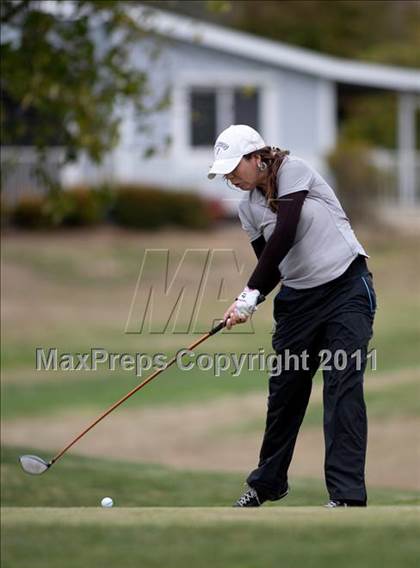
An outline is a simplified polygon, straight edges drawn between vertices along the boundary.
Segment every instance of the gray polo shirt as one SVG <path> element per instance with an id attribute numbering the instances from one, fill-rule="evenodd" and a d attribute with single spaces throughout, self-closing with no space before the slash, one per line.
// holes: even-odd
<path id="1" fill-rule="evenodd" d="M 321 176 L 308 164 L 300 158 L 289 155 L 285 159 L 277 174 L 278 197 L 307 189 L 308 193 L 303 204 L 294 242 L 292 247 L 279 266 L 283 284 L 298 289 L 305 289 L 323 284 L 340 276 L 348 267 L 358 254 L 369 257 L 357 239 L 345 214 L 333 190 Z M 255 188 L 239 203 L 239 215 L 242 226 L 252 241 L 263 235 L 267 242 L 273 231 L 276 223 L 277 214 L 271 211 L 263 194 Z"/>

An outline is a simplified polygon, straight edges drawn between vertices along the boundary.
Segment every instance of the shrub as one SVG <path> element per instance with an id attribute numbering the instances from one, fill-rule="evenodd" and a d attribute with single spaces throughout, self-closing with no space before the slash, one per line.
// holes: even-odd
<path id="1" fill-rule="evenodd" d="M 40 195 L 23 195 L 14 207 L 11 214 L 13 223 L 22 228 L 35 229 L 45 228 L 51 224 L 45 197 Z"/>
<path id="2" fill-rule="evenodd" d="M 11 208 L 9 205 L 0 193 L 0 220 L 1 228 L 9 227 L 8 226 L 11 220 L 11 215 L 12 213 Z"/>
<path id="3" fill-rule="evenodd" d="M 57 190 L 46 195 L 23 195 L 12 209 L 12 220 L 17 226 L 34 229 L 58 227 L 76 227 L 96 225 L 104 220 L 111 201 L 111 193 L 108 188 L 99 188 L 78 187 L 67 190 Z"/>
<path id="4" fill-rule="evenodd" d="M 210 211 L 205 202 L 200 197 L 193 194 L 177 192 L 168 194 L 169 218 L 170 223 L 187 228 L 198 229 L 204 229 L 209 227 L 211 220 Z"/>
<path id="5" fill-rule="evenodd" d="M 122 226 L 151 230 L 170 225 L 196 229 L 208 228 L 214 219 L 213 210 L 206 201 L 191 193 L 164 191 L 158 189 L 134 186 L 124 186 L 114 191 L 107 187 L 92 189 L 80 187 L 52 192 L 48 196 L 35 195 L 23 196 L 13 209 L 12 220 L 17 226 L 34 229 L 54 227 L 72 227 L 91 226 L 104 221 L 110 216 L 113 221 Z"/>
<path id="6" fill-rule="evenodd" d="M 64 209 L 64 215 L 62 221 L 63 224 L 69 226 L 89 226 L 97 224 L 104 220 L 105 212 L 105 205 L 99 194 L 95 189 L 81 188 L 76 188 L 62 193 L 62 197 L 66 205 Z"/>
<path id="7" fill-rule="evenodd" d="M 369 219 L 373 212 L 372 204 L 378 192 L 381 182 L 381 175 L 379 170 L 372 163 L 370 152 L 370 147 L 356 143 L 341 143 L 337 147 L 327 158 L 330 167 L 335 180 L 335 188 L 345 211 L 351 221 L 362 222 Z"/>
<path id="8" fill-rule="evenodd" d="M 230 217 L 229 212 L 226 211 L 222 204 L 220 200 L 216 199 L 206 199 L 205 203 L 210 220 L 214 223 L 219 221 L 228 219 Z M 236 221 L 236 215 L 235 218 Z"/>
<path id="9" fill-rule="evenodd" d="M 168 225 L 174 225 L 198 229 L 205 228 L 210 225 L 211 218 L 203 200 L 198 196 L 188 193 L 165 191 L 157 189 L 132 186 L 125 186 L 116 191 L 114 211 L 114 217 L 117 223 L 124 226 L 145 229 L 155 229 Z"/>
<path id="10" fill-rule="evenodd" d="M 113 211 L 116 222 L 120 225 L 136 228 L 155 229 L 165 224 L 168 217 L 168 205 L 163 192 L 154 189 L 140 188 L 133 186 L 127 186 L 116 190 L 115 204 Z"/>

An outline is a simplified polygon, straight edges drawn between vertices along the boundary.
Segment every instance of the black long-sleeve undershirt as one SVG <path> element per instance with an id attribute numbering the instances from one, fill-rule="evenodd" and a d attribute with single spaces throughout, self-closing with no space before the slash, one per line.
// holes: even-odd
<path id="1" fill-rule="evenodd" d="M 250 242 L 257 258 L 258 259 L 259 259 L 263 251 L 266 244 L 266 241 L 263 235 L 261 235 L 256 239 Z"/>
<path id="2" fill-rule="evenodd" d="M 281 275 L 278 267 L 291 248 L 294 241 L 302 207 L 308 191 L 301 191 L 290 194 L 287 194 L 278 200 L 278 206 L 276 224 L 273 232 L 266 243 L 263 236 L 251 242 L 258 259 L 258 263 L 251 276 L 247 284 L 250 289 L 258 289 L 262 294 L 266 295 L 271 292 L 281 279 Z"/>

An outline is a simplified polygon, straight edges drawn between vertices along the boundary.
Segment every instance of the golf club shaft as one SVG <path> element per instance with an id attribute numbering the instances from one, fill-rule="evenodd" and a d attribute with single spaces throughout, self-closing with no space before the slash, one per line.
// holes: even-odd
<path id="1" fill-rule="evenodd" d="M 102 420 L 133 395 L 145 386 L 160 374 L 176 362 L 177 357 L 175 356 L 169 361 L 165 367 L 157 370 L 129 392 L 123 397 L 117 401 L 98 417 L 85 429 L 59 452 L 56 456 L 53 457 L 49 463 L 49 466 L 53 465 L 60 458 L 75 444 Z M 226 326 L 226 320 L 221 320 L 218 324 L 196 341 L 189 346 L 187 350 L 192 350 L 213 335 L 217 333 Z M 259 304 L 265 300 L 264 296 L 260 295 L 257 304 Z"/>
<path id="2" fill-rule="evenodd" d="M 176 362 L 176 356 L 169 361 L 165 367 L 157 370 L 148 377 L 124 396 L 116 402 L 103 413 L 66 446 L 51 460 L 50 464 L 53 464 L 86 434 L 95 426 L 113 411 L 133 395 L 145 386 L 165 370 Z M 225 327 L 226 322 L 222 321 L 214 328 L 188 347 L 187 350 L 192 350 L 204 341 Z"/>

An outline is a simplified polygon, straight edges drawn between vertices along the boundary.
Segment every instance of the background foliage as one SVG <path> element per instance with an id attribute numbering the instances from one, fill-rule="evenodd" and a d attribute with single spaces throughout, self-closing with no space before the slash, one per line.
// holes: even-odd
<path id="1" fill-rule="evenodd" d="M 77 0 L 70 18 L 60 2 L 55 13 L 45 10 L 46 3 L 34 0 L 5 0 L 1 5 L 2 38 L 1 125 L 4 144 L 35 144 L 40 154 L 51 144 L 57 144 L 65 148 L 64 162 L 75 160 L 84 151 L 96 163 L 118 142 L 120 117 L 119 110 L 126 101 L 133 105 L 139 118 L 168 104 L 167 93 L 158 101 L 146 104 L 149 93 L 147 66 L 142 70 L 135 66 L 130 55 L 139 38 L 146 35 L 141 22 L 134 20 L 127 8 L 137 3 L 124 0 Z M 334 0 L 233 1 L 215 0 L 210 1 L 166 0 L 140 3 L 189 15 L 247 32 L 327 54 L 366 61 L 412 67 L 420 67 L 420 3 L 407 0 Z M 363 140 L 374 145 L 391 148 L 395 146 L 395 97 L 377 91 L 365 92 L 342 96 L 341 137 L 345 140 Z"/>
<path id="2" fill-rule="evenodd" d="M 27 0 L 6 1 L 1 4 L 2 39 L 1 44 L 2 74 L 1 87 L 2 110 L 1 121 L 3 144 L 35 145 L 40 154 L 50 145 L 58 145 L 65 148 L 64 162 L 74 161 L 83 150 L 95 162 L 99 162 L 106 151 L 114 147 L 118 140 L 121 107 L 127 102 L 133 105 L 139 117 L 154 110 L 162 101 L 148 107 L 144 102 L 149 93 L 147 73 L 133 63 L 132 50 L 144 32 L 136 21 L 127 13 L 128 1 L 79 0 L 74 2 L 71 16 L 66 12 L 65 3 L 57 2 L 55 11 L 46 11 L 47 3 Z"/>
<path id="3" fill-rule="evenodd" d="M 164 9 L 174 11 L 235 28 L 239 30 L 331 55 L 389 64 L 413 67 L 419 67 L 420 39 L 420 2 L 408 0 L 245 0 L 224 1 L 166 0 L 143 2 Z"/>
<path id="4" fill-rule="evenodd" d="M 383 64 L 420 68 L 420 2 L 409 0 L 248 0 L 211 2 L 205 1 L 171 0 L 167 1 L 152 1 L 148 4 L 228 26 L 241 31 L 334 56 Z M 340 135 L 342 141 L 363 141 L 372 145 L 388 148 L 396 148 L 396 97 L 380 90 L 363 89 L 340 95 L 341 110 Z M 420 140 L 420 116 L 417 122 L 417 139 Z"/>

